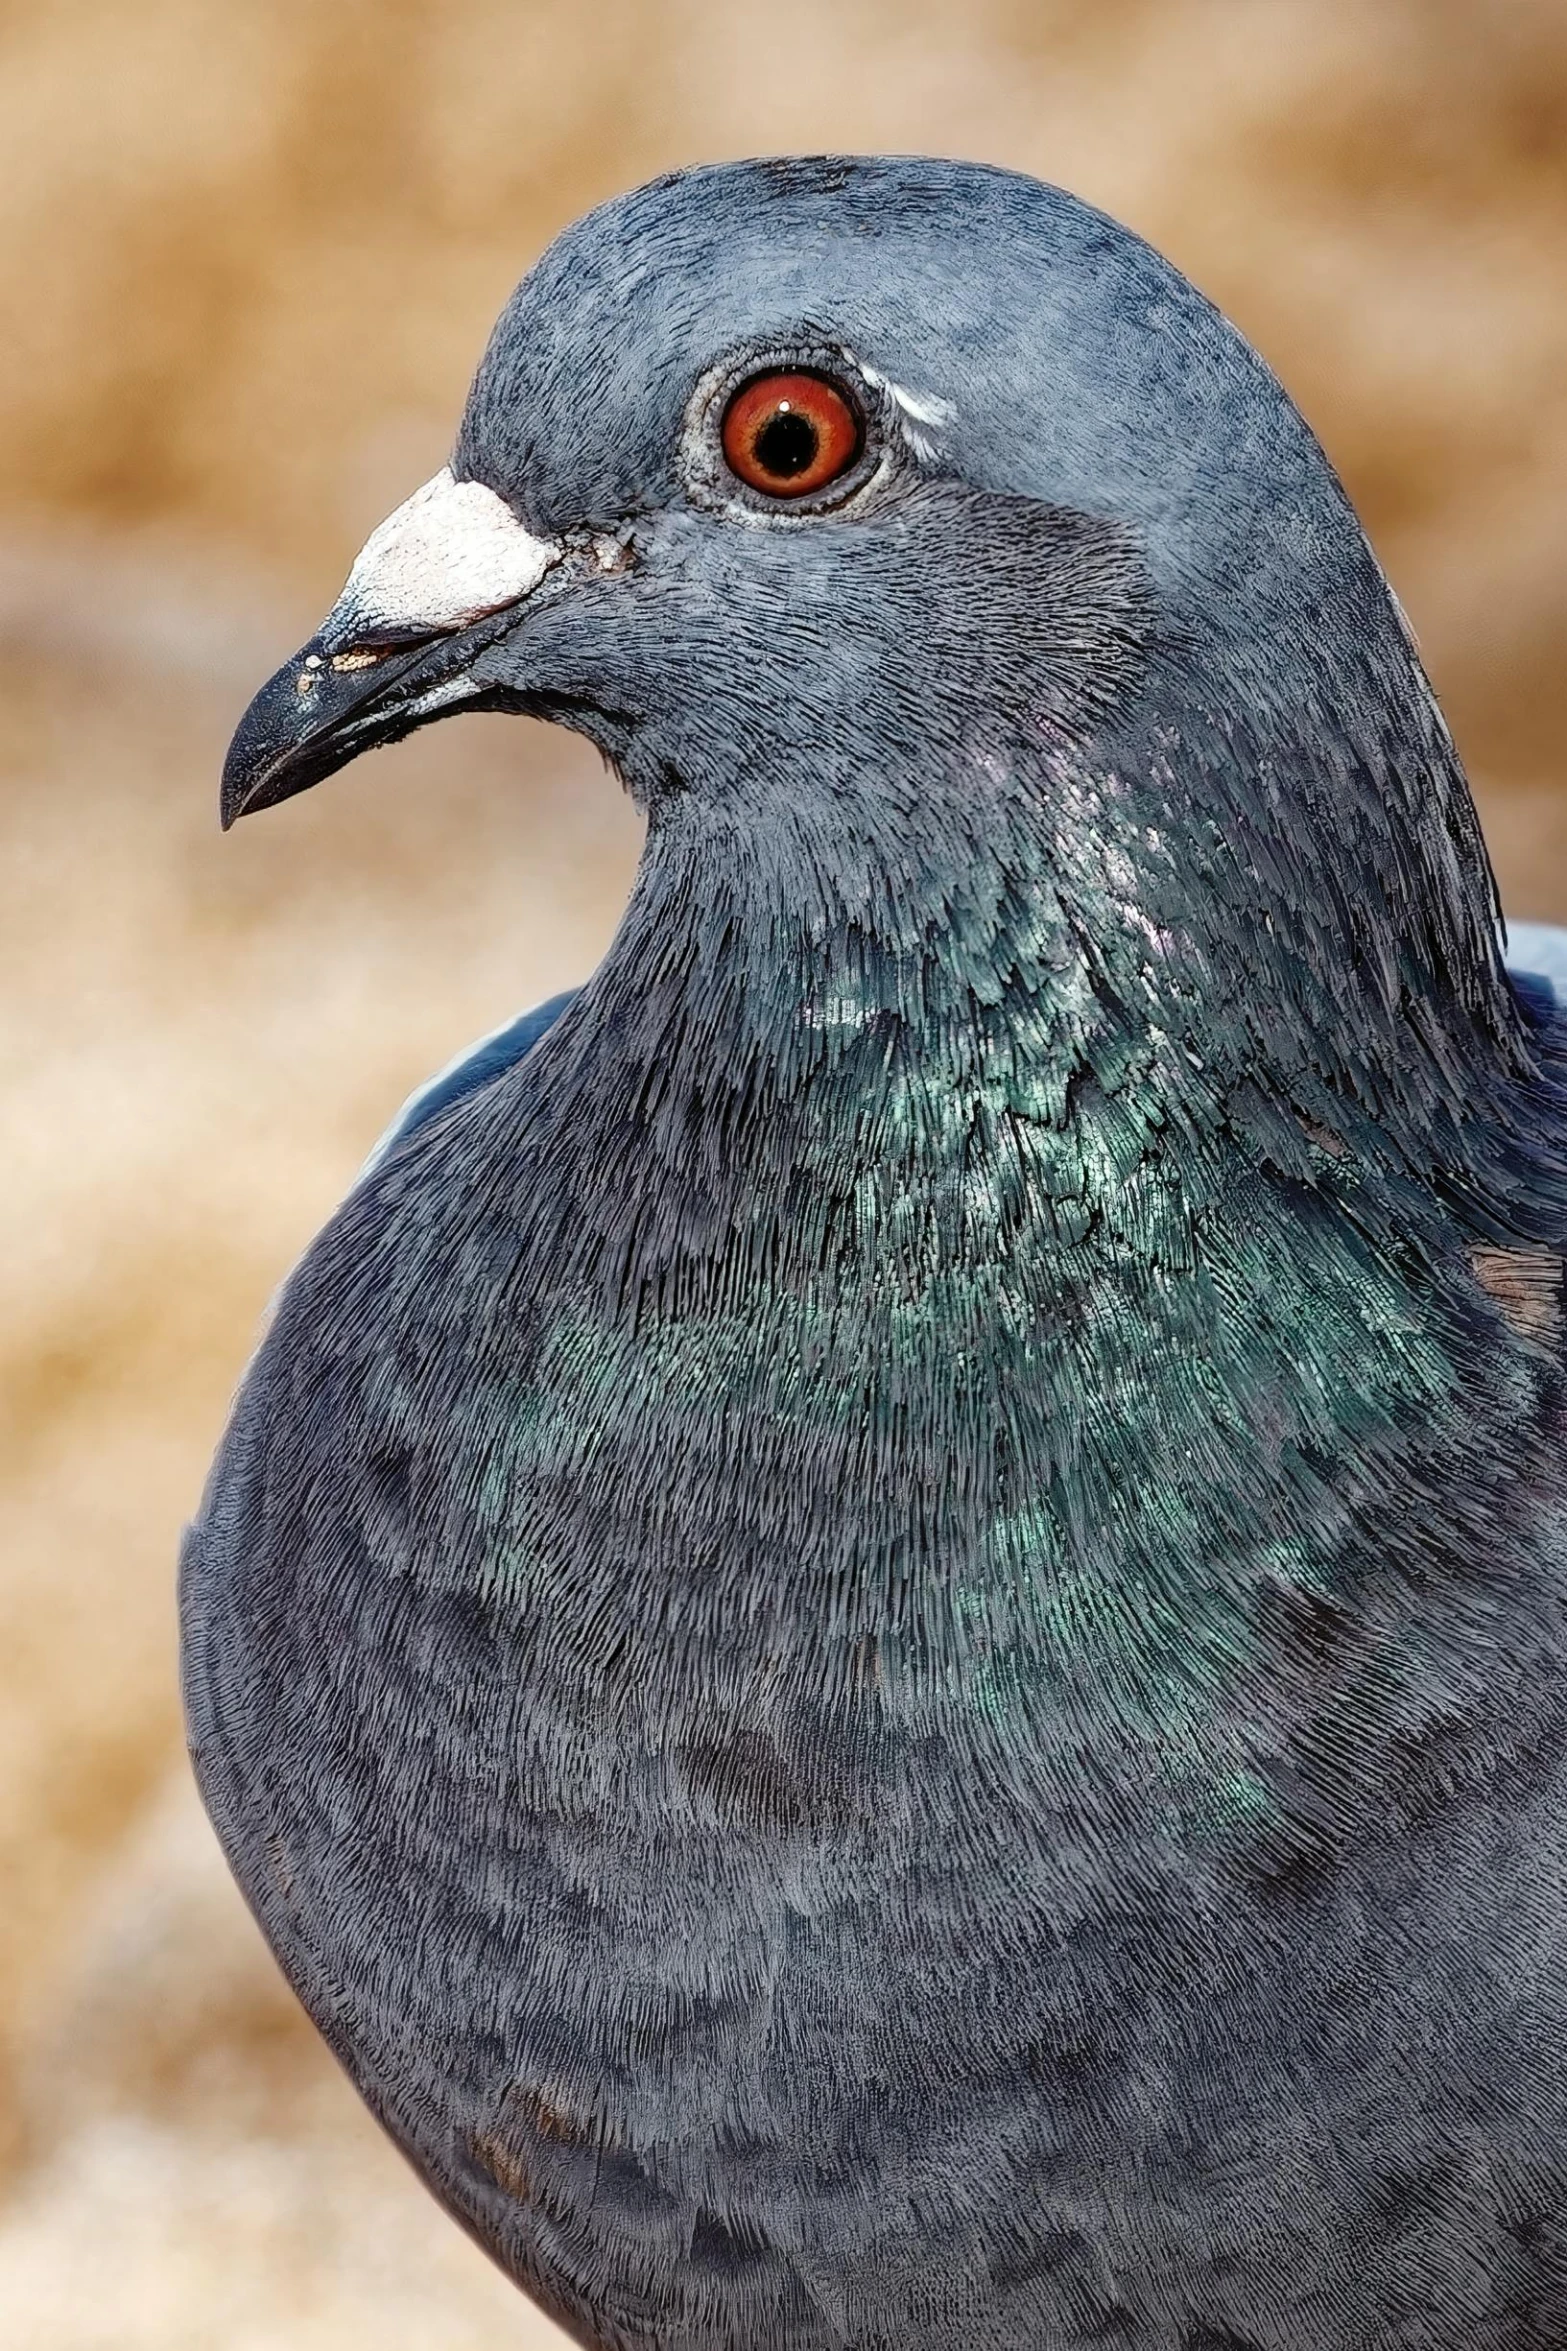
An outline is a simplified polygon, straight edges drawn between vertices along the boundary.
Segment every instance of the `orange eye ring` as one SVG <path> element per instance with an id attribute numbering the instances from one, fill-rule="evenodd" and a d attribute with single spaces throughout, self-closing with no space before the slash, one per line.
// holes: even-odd
<path id="1" fill-rule="evenodd" d="M 734 393 L 725 410 L 721 430 L 722 452 L 731 471 L 750 488 L 780 499 L 802 498 L 820 490 L 847 472 L 863 446 L 862 418 L 844 390 L 826 376 L 799 370 L 770 372 L 757 376 Z"/>

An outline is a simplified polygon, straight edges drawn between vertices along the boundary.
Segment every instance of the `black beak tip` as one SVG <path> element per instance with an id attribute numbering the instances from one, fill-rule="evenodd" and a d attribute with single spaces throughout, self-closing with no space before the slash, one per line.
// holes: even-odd
<path id="1" fill-rule="evenodd" d="M 424 709 L 409 684 L 427 683 L 432 647 L 436 648 L 435 683 L 459 670 L 471 641 L 463 631 L 423 629 L 397 637 L 361 638 L 354 644 L 318 634 L 264 684 L 242 716 L 225 758 L 220 787 L 220 823 L 225 832 L 241 817 L 277 804 L 314 786 L 376 745 L 395 741 L 456 705 L 452 700 Z"/>
<path id="2" fill-rule="evenodd" d="M 297 755 L 308 738 L 309 722 L 305 706 L 315 697 L 304 681 L 314 677 L 314 668 L 306 669 L 306 655 L 302 653 L 279 669 L 256 694 L 241 719 L 225 757 L 220 786 L 220 823 L 226 832 L 239 817 L 270 802 L 269 787 L 289 765 L 291 754 Z"/>
<path id="3" fill-rule="evenodd" d="M 339 731 L 365 690 L 360 680 L 352 697 L 344 693 L 328 667 L 318 640 L 313 640 L 263 685 L 244 713 L 227 752 L 221 776 L 219 812 L 221 828 L 227 832 L 237 820 L 304 791 L 349 761 L 354 751 Z"/>

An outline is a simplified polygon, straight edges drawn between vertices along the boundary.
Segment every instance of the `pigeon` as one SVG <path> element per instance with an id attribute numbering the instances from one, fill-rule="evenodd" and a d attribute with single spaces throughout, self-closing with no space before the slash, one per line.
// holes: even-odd
<path id="1" fill-rule="evenodd" d="M 181 1560 L 183 1684 L 194 1770 L 228 1860 L 288 1979 L 372 2110 L 451 2214 L 583 2345 L 624 2351 L 1558 2351 L 1567 2341 L 1567 1463 L 1563 1443 L 1567 1113 L 1559 933 L 1509 975 L 1495 887 L 1462 768 L 1400 609 L 1318 441 L 1243 337 L 1149 245 L 1069 194 L 1000 169 L 918 158 L 801 158 L 706 165 L 652 181 L 569 227 L 520 285 L 482 358 L 449 464 L 372 535 L 318 635 L 257 694 L 228 755 L 223 821 L 282 802 L 368 749 L 464 709 L 542 715 L 593 742 L 646 818 L 645 854 L 615 939 L 586 984 L 500 1032 L 414 1102 L 286 1284 L 241 1391 Z"/>

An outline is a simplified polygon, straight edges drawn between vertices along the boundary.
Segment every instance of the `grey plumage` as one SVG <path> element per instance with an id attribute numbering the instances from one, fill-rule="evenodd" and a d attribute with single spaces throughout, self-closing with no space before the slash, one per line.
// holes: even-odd
<path id="1" fill-rule="evenodd" d="M 479 369 L 442 506 L 509 551 L 510 600 L 363 578 L 246 720 L 225 783 L 229 814 L 285 797 L 369 743 L 475 703 L 552 714 L 599 743 L 649 816 L 648 850 L 620 934 L 588 985 L 408 1119 L 293 1276 L 243 1391 L 186 1552 L 182 1599 L 192 1753 L 227 1853 L 284 1967 L 366 2097 L 457 2217 L 588 2343 L 688 2350 L 1544 2351 L 1567 2340 L 1567 1843 L 1563 1842 L 1562 1033 L 1549 986 L 1509 983 L 1468 789 L 1403 624 L 1332 471 L 1280 388 L 1232 329 L 1150 249 L 1067 196 L 1000 172 L 913 160 L 732 165 L 655 182 L 570 230 L 518 290 Z M 830 374 L 864 424 L 841 489 L 795 506 L 726 474 L 720 423 L 734 386 L 783 366 Z"/>

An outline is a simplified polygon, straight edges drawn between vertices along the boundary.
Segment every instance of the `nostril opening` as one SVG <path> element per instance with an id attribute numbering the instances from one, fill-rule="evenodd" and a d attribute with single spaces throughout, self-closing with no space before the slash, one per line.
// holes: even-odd
<path id="1" fill-rule="evenodd" d="M 335 672 L 346 673 L 370 668 L 395 653 L 414 650 L 458 632 L 463 623 L 454 621 L 435 625 L 426 622 L 416 624 L 372 623 L 356 627 L 341 649 L 330 653 L 330 666 Z"/>

